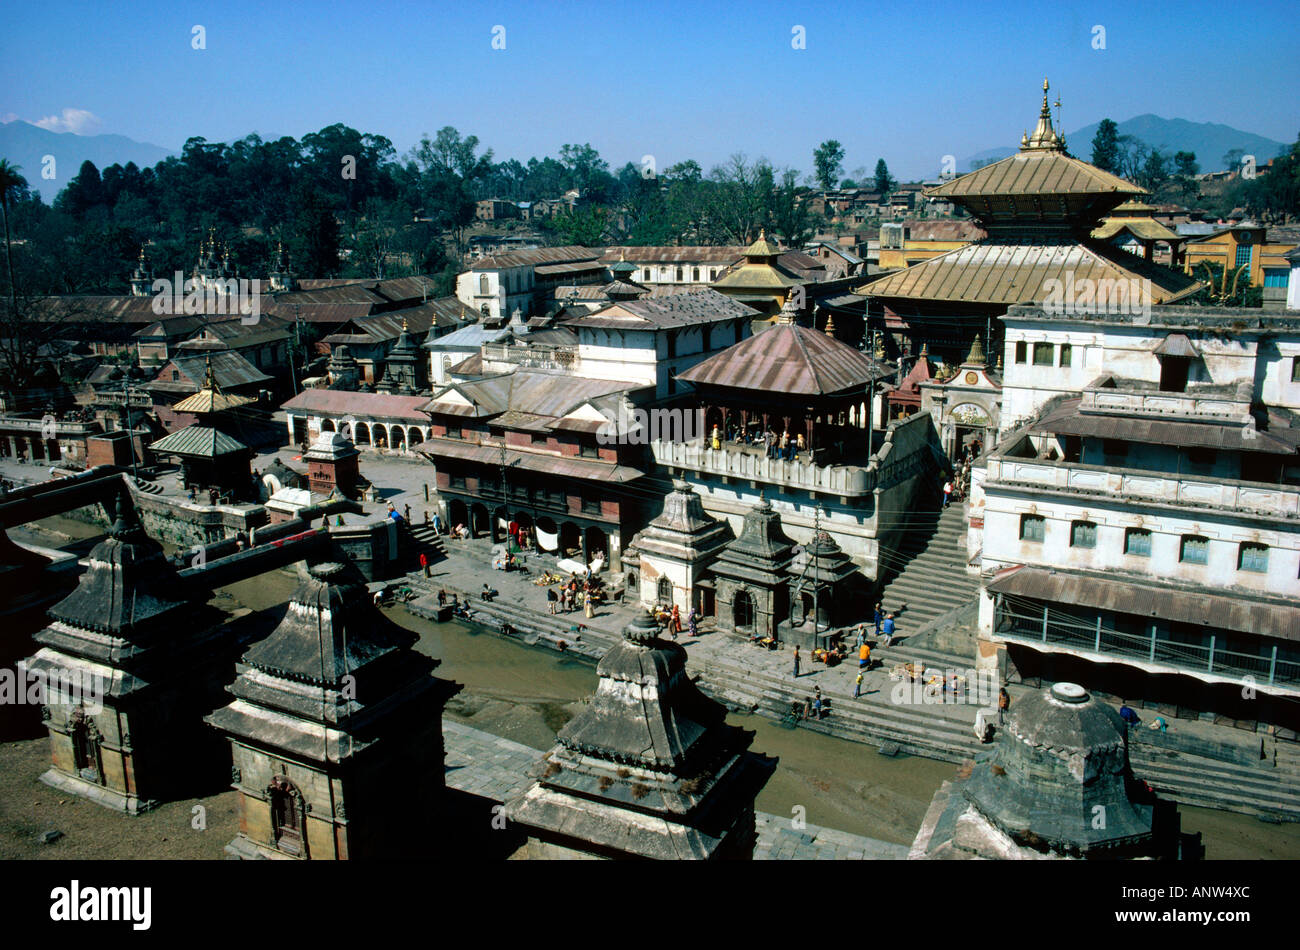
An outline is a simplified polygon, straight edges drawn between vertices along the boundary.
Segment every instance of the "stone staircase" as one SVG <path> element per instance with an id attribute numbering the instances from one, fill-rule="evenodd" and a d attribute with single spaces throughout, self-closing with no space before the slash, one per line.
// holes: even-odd
<path id="1" fill-rule="evenodd" d="M 966 522 L 960 505 L 954 505 L 940 512 L 917 511 L 910 514 L 915 523 L 906 533 L 899 549 L 890 557 L 891 569 L 880 599 L 886 611 L 897 611 L 898 635 L 913 637 L 950 610 L 968 604 L 977 597 L 979 586 L 978 577 L 967 573 L 965 544 Z"/>
<path id="2" fill-rule="evenodd" d="M 431 525 L 408 523 L 404 519 L 401 523 L 407 536 L 411 570 L 419 571 L 419 554 L 425 554 L 429 564 L 435 564 L 447 557 L 442 536 L 438 535 Z"/>
<path id="3" fill-rule="evenodd" d="M 1263 762 L 1256 767 L 1158 749 L 1130 738 L 1130 761 L 1134 775 L 1146 781 L 1162 796 L 1184 804 L 1248 814 L 1272 821 L 1300 821 L 1300 791 L 1296 783 L 1296 768 L 1283 766 L 1281 754 L 1277 766 Z"/>

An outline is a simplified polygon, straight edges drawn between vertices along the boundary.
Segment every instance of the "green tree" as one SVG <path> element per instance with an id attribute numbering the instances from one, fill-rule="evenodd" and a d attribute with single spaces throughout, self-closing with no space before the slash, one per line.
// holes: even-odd
<path id="1" fill-rule="evenodd" d="M 1092 153 L 1091 164 L 1103 170 L 1117 175 L 1121 173 L 1120 162 L 1119 134 L 1117 124 L 1109 118 L 1103 118 L 1100 122 L 1096 133 L 1092 141 Z"/>
<path id="2" fill-rule="evenodd" d="M 833 139 L 823 142 L 814 152 L 815 177 L 822 190 L 831 190 L 835 188 L 841 175 L 845 150 L 838 141 Z"/>
<path id="3" fill-rule="evenodd" d="M 293 203 L 296 208 L 290 245 L 290 251 L 296 268 L 302 275 L 312 278 L 325 278 L 338 275 L 340 269 L 339 246 L 339 224 L 326 198 L 309 182 L 300 182 L 296 189 Z"/>
<path id="4" fill-rule="evenodd" d="M 890 174 L 886 163 L 884 159 L 880 158 L 877 163 L 875 169 L 874 178 L 875 190 L 883 195 L 891 192 L 896 184 L 896 180 Z"/>
<path id="5" fill-rule="evenodd" d="M 13 262 L 9 217 L 10 194 L 27 186 L 26 179 L 20 173 L 20 167 L 12 164 L 6 159 L 0 159 L 0 215 L 3 219 L 6 259 L 8 276 L 10 313 L 17 314 L 16 285 Z"/>

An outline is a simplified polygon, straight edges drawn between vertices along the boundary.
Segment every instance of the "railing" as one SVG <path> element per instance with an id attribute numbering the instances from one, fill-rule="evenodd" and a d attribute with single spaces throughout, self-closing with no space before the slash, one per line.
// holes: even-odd
<path id="1" fill-rule="evenodd" d="M 1227 649 L 1220 644 L 1215 634 L 1207 634 L 1208 640 L 1204 645 L 1161 639 L 1156 624 L 1151 625 L 1149 634 L 1139 635 L 1120 632 L 1105 624 L 1100 613 L 1090 622 L 1076 615 L 1019 598 L 1006 597 L 997 607 L 993 633 L 997 638 L 1035 644 L 1054 644 L 1076 648 L 1094 654 L 1126 657 L 1143 662 L 1235 679 L 1249 677 L 1261 685 L 1300 687 L 1300 663 L 1278 657 L 1278 645 L 1266 646 L 1264 654 L 1248 654 Z"/>
<path id="2" fill-rule="evenodd" d="M 888 487 L 932 463 L 931 455 L 923 444 L 931 439 L 916 434 L 926 428 L 932 435 L 932 425 L 927 412 L 890 424 L 879 449 L 864 465 L 818 465 L 812 458 L 789 461 L 771 458 L 740 446 L 725 443 L 718 449 L 712 449 L 708 439 L 686 442 L 655 440 L 650 443 L 656 463 L 662 466 L 846 497 L 863 496 Z"/>
<path id="3" fill-rule="evenodd" d="M 1098 412 L 1112 414 L 1118 412 L 1137 415 L 1188 418 L 1236 419 L 1245 422 L 1249 417 L 1250 395 L 1196 393 L 1192 392 L 1181 393 L 1160 391 L 1114 388 L 1084 389 L 1079 409 L 1081 413 Z"/>
<path id="4" fill-rule="evenodd" d="M 1026 485 L 1073 493 L 1091 493 L 1129 500 L 1135 499 L 1300 520 L 1300 488 L 1187 475 L 1174 475 L 1110 468 L 1080 463 L 993 457 L 988 459 L 984 490 L 986 494 L 1000 484 Z"/>
<path id="5" fill-rule="evenodd" d="M 482 359 L 486 362 L 503 362 L 525 367 L 571 370 L 577 369 L 577 353 L 575 348 L 542 344 L 509 345 L 505 344 L 484 344 L 481 349 Z"/>

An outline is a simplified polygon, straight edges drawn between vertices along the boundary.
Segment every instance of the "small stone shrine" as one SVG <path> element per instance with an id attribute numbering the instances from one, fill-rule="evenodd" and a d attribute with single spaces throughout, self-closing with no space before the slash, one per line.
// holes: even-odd
<path id="1" fill-rule="evenodd" d="M 308 488 L 312 493 L 327 496 L 335 491 L 347 498 L 357 498 L 359 480 L 359 452 L 349 439 L 337 432 L 322 432 L 303 457 L 308 464 Z"/>
<path id="2" fill-rule="evenodd" d="M 201 716 L 220 702 L 222 682 L 234 657 L 218 612 L 183 595 L 184 585 L 158 543 L 145 534 L 125 486 L 121 488 L 109 537 L 94 546 L 76 590 L 48 611 L 52 622 L 34 637 L 41 648 L 26 665 L 48 685 L 44 710 L 51 741 L 52 767 L 41 780 L 61 790 L 131 814 L 145 811 L 165 799 L 190 793 L 218 770 L 224 753 L 202 725 Z"/>
<path id="3" fill-rule="evenodd" d="M 530 837 L 520 856 L 542 858 L 751 859 L 755 841 L 755 798 L 770 777 L 777 761 L 749 752 L 754 733 L 726 724 L 726 708 L 702 694 L 686 674 L 686 651 L 675 643 L 658 638 L 654 618 L 643 612 L 626 627 L 623 640 L 609 651 L 598 664 L 599 687 L 589 706 L 563 727 L 536 783 L 506 805 L 507 819 Z"/>
<path id="4" fill-rule="evenodd" d="M 414 341 L 404 320 L 397 341 L 385 359 L 383 379 L 375 387 L 378 392 L 399 395 L 414 395 L 427 389 L 427 360 L 418 344 Z"/>
<path id="5" fill-rule="evenodd" d="M 864 581 L 853 562 L 826 531 L 822 531 L 800 548 L 788 570 L 790 614 L 787 622 L 780 625 L 779 638 L 810 650 L 819 645 L 817 634 L 834 630 L 867 615 L 867 600 Z"/>
<path id="6" fill-rule="evenodd" d="M 326 860 L 428 857 L 438 837 L 436 823 L 445 819 L 444 747 L 440 719 L 446 702 L 460 687 L 432 675 L 439 662 L 412 650 L 418 635 L 391 622 L 372 603 L 361 576 L 349 565 L 329 562 L 311 565 L 292 597 L 285 618 L 268 637 L 246 650 L 229 691 L 236 700 L 208 716 L 207 721 L 229 739 L 233 750 L 232 782 L 239 795 L 240 831 L 225 849 L 234 857 Z"/>
<path id="7" fill-rule="evenodd" d="M 787 616 L 789 608 L 789 588 L 787 572 L 793 558 L 794 542 L 784 533 L 779 515 L 764 496 L 745 516 L 740 536 L 722 550 L 712 568 L 717 607 L 717 629 L 745 636 L 776 637 L 779 623 Z"/>
<path id="8" fill-rule="evenodd" d="M 699 494 L 685 481 L 676 479 L 671 492 L 666 495 L 662 513 L 632 540 L 633 555 L 624 554 L 624 569 L 635 567 L 639 575 L 637 594 L 642 605 L 649 607 L 678 605 L 683 618 L 693 606 L 702 615 L 713 613 L 711 584 L 700 586 L 706 571 L 733 536 L 728 524 L 705 514 Z"/>
<path id="9" fill-rule="evenodd" d="M 938 859 L 1144 858 L 1178 856 L 1180 848 L 1179 818 L 1173 804 L 1160 801 L 1131 775 L 1125 725 L 1116 711 L 1073 683 L 1060 683 L 1015 701 L 992 747 L 979 754 L 967 777 L 944 783 L 936 794 L 908 857 Z"/>

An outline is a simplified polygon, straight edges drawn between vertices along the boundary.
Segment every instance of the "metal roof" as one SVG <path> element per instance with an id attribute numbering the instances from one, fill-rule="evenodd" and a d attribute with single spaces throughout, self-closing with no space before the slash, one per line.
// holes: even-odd
<path id="1" fill-rule="evenodd" d="M 1289 456 L 1295 454 L 1300 446 L 1300 429 L 1292 428 L 1284 417 L 1270 409 L 1267 414 L 1267 428 L 1248 429 L 1244 426 L 1223 424 L 1218 422 L 1173 421 L 1125 414 L 1080 413 L 1080 398 L 1064 401 L 1031 425 L 1031 430 L 1063 435 L 1123 440 L 1129 442 L 1186 447 L 1195 447 Z"/>
<path id="2" fill-rule="evenodd" d="M 1102 243 L 1026 240 L 1015 242 L 988 239 L 959 248 L 859 287 L 858 292 L 867 296 L 1003 305 L 1041 303 L 1048 298 L 1047 281 L 1093 281 L 1151 280 L 1152 303 L 1169 303 L 1197 291 L 1203 285 L 1192 277 L 1159 266 Z"/>
<path id="3" fill-rule="evenodd" d="M 697 325 L 754 316 L 759 312 L 715 290 L 705 289 L 672 295 L 619 302 L 589 314 L 565 320 L 564 325 L 576 327 L 630 329 L 655 329 Z"/>
<path id="4" fill-rule="evenodd" d="M 516 468 L 543 473 L 556 479 L 573 478 L 610 482 L 628 482 L 640 477 L 645 473 L 630 466 L 592 459 L 546 453 L 525 452 L 507 448 L 504 464 Z M 414 450 L 437 462 L 444 458 L 488 464 L 495 467 L 502 464 L 501 446 L 493 444 L 486 445 L 445 438 L 434 438 L 413 446 Z"/>
<path id="5" fill-rule="evenodd" d="M 744 256 L 745 248 L 740 246 L 613 246 L 605 249 L 601 258 L 607 262 L 622 260 L 641 265 L 662 263 L 671 264 L 729 264 L 737 262 Z"/>
<path id="6" fill-rule="evenodd" d="M 429 418 L 420 409 L 429 400 L 425 396 L 406 396 L 321 389 L 307 389 L 282 404 L 284 410 L 322 413 L 327 415 L 342 416 L 352 415 L 358 418 L 407 419 L 427 424 Z"/>
<path id="7" fill-rule="evenodd" d="M 694 384 L 808 396 L 822 396 L 845 392 L 865 386 L 869 381 L 891 375 L 891 371 L 857 350 L 822 333 L 802 326 L 778 323 L 679 374 L 677 378 Z"/>
<path id="8" fill-rule="evenodd" d="M 150 444 L 149 448 L 156 454 L 168 454 L 190 457 L 213 458 L 249 450 L 242 442 L 212 427 L 200 425 L 192 425 Z"/>
<path id="9" fill-rule="evenodd" d="M 1004 196 L 1010 197 L 1035 196 L 1087 195 L 1113 193 L 1123 195 L 1141 195 L 1147 193 L 1141 187 L 1057 150 L 1035 149 L 1020 152 L 933 188 L 925 190 L 924 196 L 956 198 Z"/>

